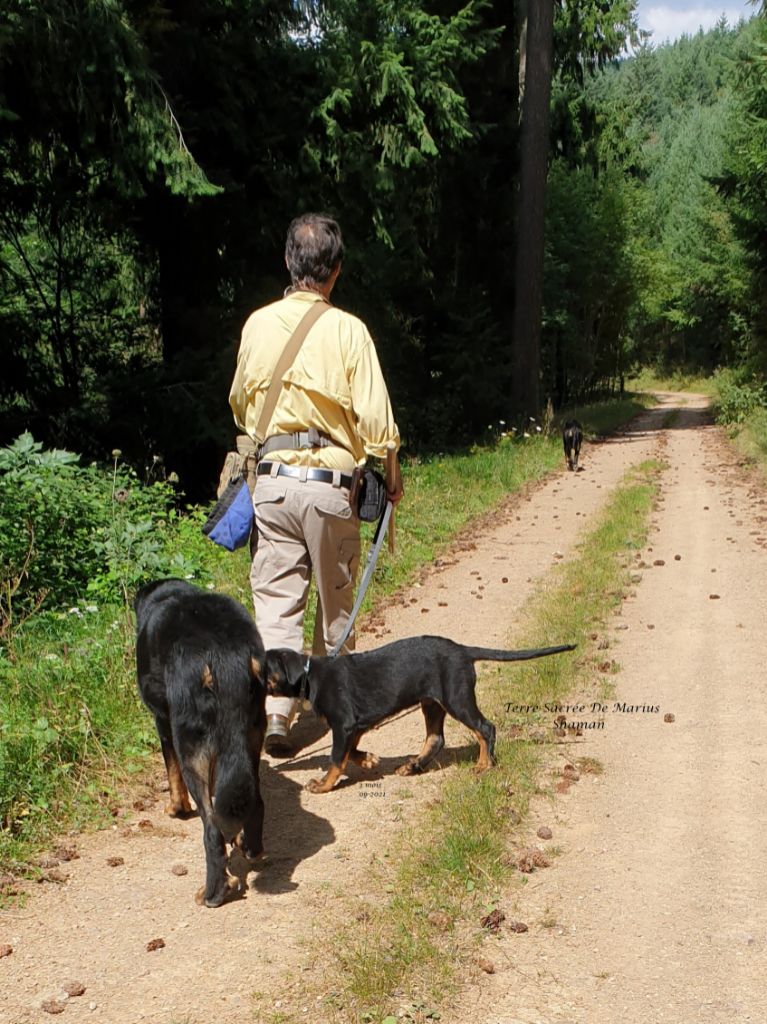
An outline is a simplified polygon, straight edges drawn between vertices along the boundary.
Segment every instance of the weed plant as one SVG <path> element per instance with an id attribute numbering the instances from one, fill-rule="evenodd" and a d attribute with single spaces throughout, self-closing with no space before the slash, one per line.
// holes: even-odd
<path id="1" fill-rule="evenodd" d="M 103 601 L 125 601 L 140 582 L 162 575 L 194 575 L 201 569 L 178 544 L 173 486 L 159 480 L 143 485 L 131 470 L 121 465 L 116 451 L 112 468 L 79 465 L 79 456 L 62 450 L 47 451 L 26 433 L 0 452 L 0 639 L 19 621 L 39 610 L 61 608 L 85 596 Z"/>

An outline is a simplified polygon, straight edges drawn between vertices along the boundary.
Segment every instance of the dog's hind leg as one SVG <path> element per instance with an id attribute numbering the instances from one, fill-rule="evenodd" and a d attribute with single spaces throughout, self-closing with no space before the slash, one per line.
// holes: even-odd
<path id="1" fill-rule="evenodd" d="M 169 802 L 165 809 L 168 816 L 183 818 L 192 814 L 188 790 L 182 774 L 181 768 L 171 736 L 170 723 L 156 715 L 156 723 L 168 780 L 169 790 Z"/>
<path id="2" fill-rule="evenodd" d="M 255 795 L 243 825 L 242 844 L 244 855 L 252 861 L 263 852 L 263 837 L 264 803 L 260 793 L 259 774 L 259 759 L 263 742 L 264 724 L 259 727 L 254 727 L 250 732 L 248 738 L 249 752 L 255 786 Z"/>
<path id="3" fill-rule="evenodd" d="M 473 689 L 467 692 L 463 690 L 464 696 L 459 706 L 446 704 L 446 710 L 455 718 L 470 729 L 476 735 L 479 745 L 479 754 L 475 769 L 478 773 L 484 771 L 495 764 L 494 749 L 496 733 L 495 726 L 483 716 L 477 705 Z"/>
<path id="4" fill-rule="evenodd" d="M 421 751 L 417 757 L 396 769 L 396 774 L 407 776 L 423 772 L 427 765 L 437 756 L 444 746 L 444 722 L 446 711 L 438 702 L 430 699 L 421 700 L 421 706 L 424 716 L 426 728 L 426 737 Z"/>
<path id="5" fill-rule="evenodd" d="M 198 808 L 203 824 L 203 839 L 206 861 L 206 884 L 196 893 L 196 901 L 208 907 L 218 907 L 224 902 L 230 890 L 226 868 L 227 862 L 225 841 L 214 821 L 211 794 L 214 785 L 215 765 L 214 759 L 209 751 L 197 753 L 184 775 L 192 796 Z"/>
<path id="6" fill-rule="evenodd" d="M 479 745 L 479 754 L 475 769 L 478 772 L 482 772 L 493 766 L 495 762 L 494 750 L 496 730 L 494 725 L 486 719 L 482 718 L 480 728 L 473 730 L 477 738 Z"/>

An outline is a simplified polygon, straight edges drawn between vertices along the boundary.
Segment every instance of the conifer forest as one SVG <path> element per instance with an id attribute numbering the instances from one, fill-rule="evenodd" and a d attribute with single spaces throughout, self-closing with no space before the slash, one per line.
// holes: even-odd
<path id="1" fill-rule="evenodd" d="M 242 323 L 253 308 L 280 296 L 287 282 L 283 259 L 285 227 L 297 213 L 320 208 L 337 216 L 345 234 L 346 258 L 334 301 L 362 317 L 373 332 L 408 452 L 453 450 L 483 437 L 489 425 L 618 393 L 639 366 L 707 373 L 723 368 L 761 400 L 767 358 L 767 20 L 757 5 L 750 20 L 656 46 L 638 30 L 634 0 L 557 0 L 551 4 L 481 0 L 6 0 L 0 17 L 0 445 L 27 431 L 38 441 L 104 463 L 115 449 L 138 468 L 158 457 L 192 500 L 209 500 L 234 429 L 226 399 Z"/>

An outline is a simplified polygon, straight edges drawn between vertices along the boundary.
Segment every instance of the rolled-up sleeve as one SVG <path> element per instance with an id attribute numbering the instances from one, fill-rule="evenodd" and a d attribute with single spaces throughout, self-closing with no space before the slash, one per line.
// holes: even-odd
<path id="1" fill-rule="evenodd" d="M 353 409 L 357 419 L 357 430 L 367 455 L 385 458 L 388 444 L 393 443 L 398 451 L 400 444 L 400 438 L 378 358 L 372 339 L 367 335 L 359 351 L 358 356 L 350 374 L 350 382 Z"/>
<path id="2" fill-rule="evenodd" d="M 238 428 L 243 431 L 247 431 L 247 399 L 244 381 L 246 359 L 244 351 L 241 349 L 239 354 L 234 378 L 229 395 L 229 403 L 233 413 L 235 422 Z"/>

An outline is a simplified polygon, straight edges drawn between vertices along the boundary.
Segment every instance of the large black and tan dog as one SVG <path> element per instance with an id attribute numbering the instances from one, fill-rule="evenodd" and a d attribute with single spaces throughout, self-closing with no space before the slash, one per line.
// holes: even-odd
<path id="1" fill-rule="evenodd" d="M 357 748 L 363 733 L 401 710 L 421 704 L 426 726 L 426 738 L 420 754 L 398 769 L 398 774 L 410 775 L 422 772 L 444 746 L 444 721 L 447 713 L 474 732 L 479 742 L 478 771 L 484 770 L 494 763 L 495 726 L 480 713 L 475 697 L 476 673 L 474 663 L 481 660 L 516 661 L 532 659 L 575 649 L 573 645 L 515 651 L 507 651 L 465 646 L 442 637 L 426 636 L 400 640 L 369 652 L 333 657 L 307 657 L 290 650 L 279 649 L 267 651 L 264 673 L 268 693 L 308 699 L 318 714 L 326 719 L 332 731 L 331 767 L 323 779 L 311 780 L 306 788 L 315 793 L 329 793 L 350 760 L 364 769 L 377 766 L 378 758 Z"/>
<path id="2" fill-rule="evenodd" d="M 233 885 L 227 874 L 226 843 L 236 840 L 246 858 L 253 859 L 261 853 L 264 807 L 259 788 L 259 760 L 265 726 L 263 674 L 264 647 L 252 618 L 243 607 L 229 597 L 203 591 L 183 581 L 170 579 L 151 583 L 140 589 L 135 600 L 137 635 L 136 656 L 140 696 L 155 718 L 167 771 L 170 793 L 169 815 L 182 817 L 190 812 L 190 792 L 203 821 L 207 884 L 197 893 L 197 900 L 212 908 L 223 903 Z"/>
<path id="3" fill-rule="evenodd" d="M 563 445 L 568 469 L 572 471 L 577 471 L 580 452 L 583 439 L 583 430 L 579 422 L 575 420 L 567 420 L 563 426 Z"/>

